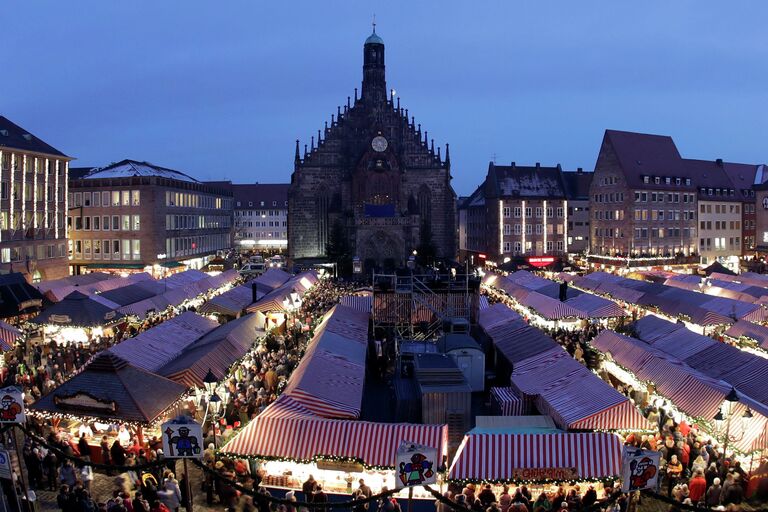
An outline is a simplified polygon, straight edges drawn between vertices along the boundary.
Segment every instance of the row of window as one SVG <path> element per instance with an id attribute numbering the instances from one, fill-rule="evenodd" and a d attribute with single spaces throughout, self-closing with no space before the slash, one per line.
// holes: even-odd
<path id="1" fill-rule="evenodd" d="M 245 207 L 244 206 L 246 202 L 238 201 L 237 200 L 236 205 L 237 208 Z M 274 199 L 271 203 L 272 207 L 278 207 L 278 201 Z M 259 205 L 257 206 L 263 207 L 267 206 L 265 201 L 258 201 Z M 247 204 L 248 207 L 253 207 L 255 202 L 251 201 L 248 201 Z M 288 205 L 288 200 L 284 200 L 284 206 L 287 207 Z"/>
<path id="2" fill-rule="evenodd" d="M 523 246 L 521 242 L 504 242 L 503 247 L 503 253 L 523 254 Z M 561 252 L 564 250 L 564 245 L 563 241 L 558 241 L 554 243 L 551 241 L 546 241 L 546 252 L 550 253 L 554 250 Z M 542 241 L 536 241 L 536 253 L 541 254 L 545 247 Z M 525 241 L 525 251 L 528 252 L 533 251 L 533 242 L 529 241 Z"/>
<path id="3" fill-rule="evenodd" d="M 739 204 L 714 204 L 714 214 L 724 214 L 729 213 L 736 214 L 740 214 L 741 209 Z M 713 213 L 713 204 L 700 204 L 700 213 Z M 746 206 L 755 206 L 753 205 L 745 205 L 745 213 L 746 211 Z"/>
<path id="4" fill-rule="evenodd" d="M 33 201 L 42 202 L 47 200 L 49 202 L 62 201 L 64 192 L 64 187 L 59 185 L 58 194 L 55 194 L 55 185 L 50 183 L 46 189 L 45 182 L 38 182 L 36 189 L 33 183 L 29 183 L 24 187 L 19 183 L 15 181 L 12 183 L 8 181 L 2 181 L 0 184 L 0 199 L 6 200 L 9 199 L 9 188 L 10 190 L 10 196 L 15 200 L 21 200 L 22 192 L 25 201 Z"/>
<path id="5" fill-rule="evenodd" d="M 141 222 L 140 215 L 116 215 L 112 216 L 67 216 L 67 229 L 75 231 L 139 231 L 141 228 Z"/>
<path id="6" fill-rule="evenodd" d="M 714 230 L 723 230 L 727 229 L 734 230 L 741 230 L 741 221 L 719 221 L 715 220 L 714 223 Z M 706 229 L 709 230 L 713 230 L 713 221 L 700 221 L 700 229 L 702 230 Z"/>
<path id="7" fill-rule="evenodd" d="M 635 191 L 635 202 L 642 202 L 644 203 L 649 201 L 655 203 L 664 203 L 666 197 L 666 203 L 680 203 L 682 198 L 683 203 L 695 203 L 695 194 L 681 193 L 647 192 Z"/>
<path id="8" fill-rule="evenodd" d="M 258 221 L 254 222 L 250 221 L 241 221 L 235 220 L 235 227 L 281 227 L 287 227 L 287 221 L 269 221 Z"/>
<path id="9" fill-rule="evenodd" d="M 273 238 L 277 239 L 282 237 L 282 239 L 287 239 L 287 232 L 263 232 L 265 231 L 257 232 L 253 232 L 249 231 L 247 232 L 243 232 L 237 233 L 237 236 L 242 239 L 262 239 Z"/>
<path id="10" fill-rule="evenodd" d="M 668 177 L 652 176 L 645 175 L 643 178 L 643 183 L 648 184 L 652 183 L 657 184 L 661 184 L 672 185 L 672 184 L 680 186 L 684 183 L 686 187 L 691 185 L 691 178 L 672 177 Z"/>
<path id="11" fill-rule="evenodd" d="M 206 229 L 229 228 L 231 225 L 231 218 L 227 215 L 166 215 L 166 230 L 197 229 Z"/>
<path id="12" fill-rule="evenodd" d="M 213 234 L 213 235 L 167 238 L 166 241 L 166 253 L 167 257 L 171 258 L 183 256 L 192 256 L 198 254 L 202 254 L 221 249 L 227 249 L 231 246 L 230 242 L 230 238 L 228 234 Z"/>
<path id="13" fill-rule="evenodd" d="M 606 177 L 602 177 L 600 181 L 600 185 L 613 185 L 618 183 L 618 180 L 616 176 L 604 176 Z"/>
<path id="14" fill-rule="evenodd" d="M 18 230 L 36 226 L 39 228 L 45 228 L 46 224 L 49 229 L 55 228 L 55 213 L 52 211 L 25 211 L 23 217 L 20 211 L 16 210 L 12 214 L 8 211 L 0 211 L 0 229 L 11 229 Z M 63 213 L 58 211 L 58 216 L 60 225 L 63 220 Z M 22 220 L 25 221 L 22 226 Z"/>
<path id="15" fill-rule="evenodd" d="M 613 203 L 615 202 L 620 203 L 624 201 L 624 192 L 620 192 L 616 193 L 594 194 L 594 201 L 598 203 Z"/>
<path id="16" fill-rule="evenodd" d="M 715 196 L 726 196 L 735 197 L 735 189 L 718 188 L 714 188 L 700 187 L 700 192 L 702 195 Z M 752 190 L 752 196 L 754 193 Z"/>
<path id="17" fill-rule="evenodd" d="M 275 216 L 287 216 L 287 210 L 234 210 L 234 217 L 251 217 L 255 216 L 265 218 L 268 214 L 270 217 Z"/>
<path id="18" fill-rule="evenodd" d="M 23 247 L 17 247 L 3 248 L 0 251 L 0 262 L 7 263 L 18 261 L 35 259 L 40 260 L 66 256 L 65 251 L 65 244 L 61 243 L 60 244 L 30 245 L 26 245 Z"/>
<path id="19" fill-rule="evenodd" d="M 714 250 L 718 251 L 722 251 L 735 248 L 740 248 L 740 237 L 730 237 L 728 240 L 729 245 L 726 245 L 726 239 L 723 237 L 717 237 L 713 238 L 704 238 L 700 239 L 700 246 L 701 250 L 712 250 L 713 241 L 714 239 Z"/>
<path id="20" fill-rule="evenodd" d="M 504 224 L 503 229 L 503 235 L 520 235 L 522 232 L 522 224 Z M 544 224 L 529 224 L 525 224 L 525 234 L 543 234 L 544 230 Z M 554 224 L 546 224 L 546 233 L 551 235 L 556 231 L 557 235 L 562 235 L 564 231 L 564 224 L 557 224 L 555 229 Z"/>
<path id="21" fill-rule="evenodd" d="M 232 200 L 229 198 L 218 197 L 196 193 L 171 191 L 166 191 L 165 196 L 165 203 L 166 207 L 191 207 L 196 208 L 219 209 L 231 210 Z"/>
<path id="22" fill-rule="evenodd" d="M 15 157 L 13 163 L 13 168 L 14 172 L 22 170 L 22 164 L 24 168 L 23 171 L 29 173 L 35 171 L 39 174 L 44 174 L 47 166 L 49 176 L 54 175 L 57 163 L 59 167 L 59 175 L 63 178 L 66 167 L 66 163 L 62 161 L 51 160 L 29 156 L 25 159 L 23 154 L 13 154 Z M 11 168 L 12 153 L 3 150 L 0 162 L 0 167 L 3 173 L 10 172 Z"/>
<path id="23" fill-rule="evenodd" d="M 604 211 L 600 210 L 594 211 L 596 220 L 617 220 L 622 221 L 625 217 L 625 210 L 608 210 Z"/>
<path id="24" fill-rule="evenodd" d="M 82 240 L 69 240 L 70 250 L 70 254 L 76 260 L 89 259 L 98 260 L 141 260 L 140 239 L 118 239 L 92 240 L 88 239 Z"/>
<path id="25" fill-rule="evenodd" d="M 682 217 L 682 221 L 692 221 L 696 220 L 695 214 L 695 210 L 668 210 L 665 215 L 665 210 L 649 210 L 636 208 L 634 211 L 634 220 L 639 221 L 680 221 Z"/>
<path id="26" fill-rule="evenodd" d="M 525 218 L 532 218 L 535 211 L 535 217 L 539 218 L 543 217 L 544 211 L 543 207 L 525 207 Z M 521 218 L 522 212 L 522 207 L 515 207 L 512 209 L 509 207 L 503 207 L 503 216 L 507 218 L 511 217 L 510 213 L 513 209 L 515 218 Z M 564 212 L 563 207 L 559 207 L 555 208 L 551 207 L 546 207 L 546 214 L 547 218 L 552 218 L 554 212 L 558 218 L 562 218 Z"/>
<path id="27" fill-rule="evenodd" d="M 679 238 L 681 235 L 686 238 L 691 238 L 696 236 L 696 228 L 634 228 L 634 239 L 643 239 L 648 238 L 650 232 L 651 239 L 666 238 Z M 595 228 L 594 237 L 600 237 L 618 239 L 622 239 L 625 237 L 623 228 Z"/>
<path id="28" fill-rule="evenodd" d="M 111 207 L 126 206 L 140 206 L 140 190 L 120 190 L 116 191 L 70 192 L 68 195 L 70 207 Z"/>

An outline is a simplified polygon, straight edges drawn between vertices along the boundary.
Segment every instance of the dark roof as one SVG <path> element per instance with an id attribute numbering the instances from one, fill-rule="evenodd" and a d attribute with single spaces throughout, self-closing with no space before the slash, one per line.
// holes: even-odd
<path id="1" fill-rule="evenodd" d="M 754 201 L 754 197 L 745 195 L 742 191 L 751 189 L 755 182 L 760 165 L 754 164 L 745 164 L 739 163 L 723 162 L 723 168 L 736 189 L 736 195 L 743 200 L 746 198 Z"/>
<path id="2" fill-rule="evenodd" d="M 629 188 L 643 188 L 642 175 L 671 177 L 694 178 L 689 173 L 689 168 L 685 166 L 672 138 L 668 136 L 657 135 L 611 130 L 605 130 L 604 142 L 610 142 L 622 168 Z M 663 183 L 653 187 L 657 188 L 672 188 Z M 600 158 L 597 159 L 596 170 L 600 165 Z M 679 190 L 680 186 L 673 186 Z"/>
<path id="3" fill-rule="evenodd" d="M 30 409 L 56 413 L 146 423 L 151 423 L 176 402 L 187 390 L 185 386 L 131 365 L 123 359 L 108 351 L 103 351 L 80 372 L 34 403 Z"/>
<path id="4" fill-rule="evenodd" d="M 34 287 L 28 284 L 23 274 L 19 273 L 10 273 L 5 275 L 0 275 L 0 317 L 5 318 L 17 316 L 23 313 L 27 313 L 34 308 L 41 306 L 43 298 L 41 292 Z"/>
<path id="5" fill-rule="evenodd" d="M 169 290 L 164 283 L 152 280 L 132 284 L 111 290 L 106 291 L 100 294 L 104 298 L 123 306 L 135 303 L 160 294 Z"/>
<path id="6" fill-rule="evenodd" d="M 96 168 L 92 167 L 72 167 L 70 166 L 68 170 L 68 176 L 70 180 L 80 179 L 84 177 Z"/>
<path id="7" fill-rule="evenodd" d="M 585 200 L 589 199 L 589 190 L 594 173 L 592 172 L 577 171 L 575 172 L 563 172 L 562 177 L 565 184 L 566 193 L 568 199 L 577 200 L 581 199 Z"/>
<path id="8" fill-rule="evenodd" d="M 117 312 L 111 308 L 95 300 L 79 291 L 74 291 L 57 303 L 47 308 L 30 322 L 38 324 L 56 324 L 83 327 L 92 327 L 108 325 L 123 317 L 122 313 Z"/>
<path id="9" fill-rule="evenodd" d="M 494 192 L 492 197 L 519 197 L 564 198 L 566 194 L 560 166 L 553 167 L 531 166 L 518 166 L 514 164 L 510 166 L 499 166 L 491 163 L 486 181 L 490 180 L 490 184 L 486 183 L 486 198 L 490 192 Z"/>
<path id="10" fill-rule="evenodd" d="M 698 187 L 718 189 L 736 189 L 723 167 L 722 162 L 718 162 L 710 160 L 683 159 L 684 165 L 694 178 L 693 183 Z M 734 200 L 740 200 L 741 194 L 732 196 Z M 726 200 L 722 195 L 717 197 L 717 200 Z M 711 197 L 705 195 L 701 198 Z"/>
<path id="11" fill-rule="evenodd" d="M 235 209 L 261 208 L 260 202 L 264 201 L 265 207 L 282 209 L 288 208 L 284 205 L 288 198 L 288 192 L 289 184 L 233 184 L 232 188 L 235 204 Z M 277 205 L 274 208 L 271 201 L 277 201 Z M 252 207 L 247 206 L 249 202 L 253 203 Z M 240 207 L 236 203 L 241 202 Z"/>
<path id="12" fill-rule="evenodd" d="M 5 116 L 0 116 L 0 147 L 4 147 L 26 151 L 69 158 L 63 153 L 9 120 Z"/>
<path id="13" fill-rule="evenodd" d="M 718 273 L 733 276 L 738 275 L 717 261 L 716 261 L 704 269 L 705 275 L 709 276 L 714 273 Z"/>

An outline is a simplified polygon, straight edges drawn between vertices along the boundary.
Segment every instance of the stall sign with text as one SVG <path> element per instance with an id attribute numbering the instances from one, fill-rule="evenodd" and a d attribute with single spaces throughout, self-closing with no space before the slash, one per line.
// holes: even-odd
<path id="1" fill-rule="evenodd" d="M 0 423 L 25 423 L 25 412 L 24 407 L 23 394 L 21 390 L 15 387 L 0 388 Z"/>
<path id="2" fill-rule="evenodd" d="M 437 449 L 407 441 L 402 441 L 397 451 L 396 462 L 396 488 L 399 489 L 416 486 L 436 483 L 437 461 Z"/>
<path id="3" fill-rule="evenodd" d="M 511 479 L 525 481 L 567 481 L 579 479 L 579 474 L 577 468 L 573 467 L 561 467 L 559 468 L 515 468 L 511 470 Z"/>
<path id="4" fill-rule="evenodd" d="M 623 452 L 622 463 L 622 492 L 629 492 L 647 489 L 657 489 L 659 476 L 660 453 L 655 451 L 635 449 L 636 448 L 625 447 Z"/>
<path id="5" fill-rule="evenodd" d="M 183 422 L 170 421 L 162 425 L 163 441 L 163 452 L 166 458 L 202 458 L 204 440 L 201 425 L 191 421 Z"/>

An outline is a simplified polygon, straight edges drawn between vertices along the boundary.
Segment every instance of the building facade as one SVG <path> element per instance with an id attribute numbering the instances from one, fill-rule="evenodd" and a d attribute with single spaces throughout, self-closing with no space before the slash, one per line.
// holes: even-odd
<path id="1" fill-rule="evenodd" d="M 574 225 L 568 215 L 576 209 L 582 219 L 577 231 L 580 243 L 576 249 L 577 253 L 585 248 L 588 226 L 584 219 L 588 206 L 588 195 L 590 173 L 564 173 L 560 167 L 543 167 L 538 163 L 534 166 L 501 166 L 491 163 L 484 183 L 470 196 L 461 202 L 459 216 L 462 248 L 461 257 L 475 263 L 483 259 L 499 264 L 524 257 L 550 256 L 565 260 L 568 253 L 573 251 L 569 244 L 575 239 L 568 229 Z M 574 207 L 571 196 L 576 203 Z"/>
<path id="2" fill-rule="evenodd" d="M 72 159 L 4 117 L 0 116 L 0 273 L 21 272 L 29 282 L 62 278 L 68 275 L 66 228 L 68 165 Z"/>
<path id="3" fill-rule="evenodd" d="M 363 80 L 360 98 L 356 93 L 343 109 L 339 107 L 327 125 L 301 154 L 297 140 L 295 154 L 295 165 L 288 194 L 288 250 L 290 259 L 323 258 L 333 237 L 343 237 L 352 253 L 369 268 L 374 265 L 401 266 L 422 241 L 432 242 L 438 257 L 454 258 L 456 250 L 456 197 L 451 185 L 450 161 L 447 144 L 444 158 L 423 129 L 387 90 L 385 77 L 384 42 L 375 32 L 365 42 L 363 50 Z"/>
<path id="4" fill-rule="evenodd" d="M 232 248 L 232 193 L 227 185 L 202 183 L 181 172 L 142 162 L 126 160 L 105 167 L 95 169 L 81 178 L 70 181 L 69 200 L 70 207 L 67 222 L 70 238 L 70 263 L 75 273 L 96 269 L 109 271 L 152 270 L 156 273 L 162 273 L 164 269 L 201 268 L 216 251 Z"/>
<path id="5" fill-rule="evenodd" d="M 565 183 L 568 200 L 567 223 L 567 245 L 569 254 L 584 254 L 589 250 L 590 227 L 590 204 L 589 191 L 594 172 L 584 172 L 582 168 L 578 168 L 576 172 L 564 172 L 563 176 Z"/>
<path id="6" fill-rule="evenodd" d="M 690 173 L 690 167 L 685 165 L 671 137 L 607 130 L 602 143 L 590 189 L 590 201 L 592 232 L 590 243 L 590 253 L 602 256 L 643 257 L 673 255 L 679 252 L 687 255 L 696 253 L 698 245 L 696 219 L 696 199 L 697 189 Z"/>
<path id="7" fill-rule="evenodd" d="M 254 250 L 262 252 L 276 252 L 281 253 L 287 250 L 288 198 L 288 184 L 260 184 L 232 184 L 234 204 L 234 243 L 236 248 L 243 250 Z"/>

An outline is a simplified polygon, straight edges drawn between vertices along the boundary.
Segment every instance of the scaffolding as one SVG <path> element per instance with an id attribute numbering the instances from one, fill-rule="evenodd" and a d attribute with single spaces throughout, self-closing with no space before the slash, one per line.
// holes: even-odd
<path id="1" fill-rule="evenodd" d="M 406 272 L 394 274 L 373 274 L 373 293 L 372 316 L 374 335 L 386 334 L 395 338 L 397 347 L 402 340 L 437 340 L 444 332 L 469 332 L 470 325 L 476 322 L 479 299 L 479 280 L 472 274 L 453 275 L 449 274 L 417 274 Z"/>

